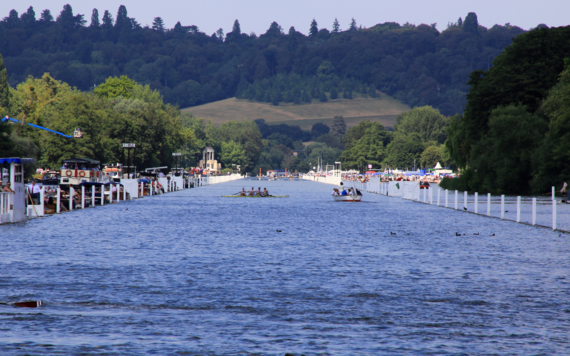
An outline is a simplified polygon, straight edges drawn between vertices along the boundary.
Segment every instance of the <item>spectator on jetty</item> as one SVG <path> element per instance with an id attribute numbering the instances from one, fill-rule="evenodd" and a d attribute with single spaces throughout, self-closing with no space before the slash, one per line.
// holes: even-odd
<path id="1" fill-rule="evenodd" d="M 3 188 L 3 192 L 9 192 L 14 193 L 16 192 L 11 189 L 11 182 L 7 182 L 5 187 Z"/>
<path id="2" fill-rule="evenodd" d="M 29 195 L 30 193 L 30 199 L 33 201 L 30 203 L 34 204 L 35 200 L 39 202 L 41 189 L 40 188 L 37 184 L 36 186 L 36 182 L 33 180 L 31 184 L 32 185 L 28 185 Z"/>

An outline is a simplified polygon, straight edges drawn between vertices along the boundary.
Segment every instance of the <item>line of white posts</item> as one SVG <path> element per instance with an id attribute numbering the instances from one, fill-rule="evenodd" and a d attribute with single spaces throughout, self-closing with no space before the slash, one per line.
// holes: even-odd
<path id="1" fill-rule="evenodd" d="M 555 198 L 555 187 L 551 187 L 552 220 L 551 226 L 553 230 L 557 230 L 557 202 Z M 433 204 L 433 189 L 423 189 L 423 199 L 419 199 L 424 203 Z M 532 198 L 532 225 L 536 225 L 537 207 L 537 198 Z M 516 222 L 521 223 L 521 196 L 517 196 L 516 204 L 517 208 L 516 213 Z M 505 195 L 500 195 L 500 207 L 501 211 L 500 215 L 500 219 L 504 219 L 505 207 Z M 491 193 L 487 193 L 486 215 L 491 217 Z M 380 182 L 380 186 L 378 190 L 379 194 L 386 195 L 388 194 L 388 184 Z M 449 192 L 446 188 L 443 195 L 444 201 L 442 206 L 449 209 Z M 478 208 L 479 204 L 479 196 L 476 191 L 474 194 L 474 213 L 479 214 Z M 454 194 L 454 210 L 458 210 L 458 196 L 459 192 L 455 189 Z M 463 206 L 464 210 L 467 210 L 468 194 L 465 190 L 463 194 Z M 441 197 L 440 197 L 442 189 L 437 189 L 437 195 L 436 206 L 441 206 Z"/>

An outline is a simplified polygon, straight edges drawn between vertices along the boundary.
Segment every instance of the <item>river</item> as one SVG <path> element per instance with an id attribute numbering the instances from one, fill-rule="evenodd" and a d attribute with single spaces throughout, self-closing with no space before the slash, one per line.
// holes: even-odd
<path id="1" fill-rule="evenodd" d="M 570 236 L 539 228 L 367 193 L 361 203 L 334 203 L 329 195 L 333 186 L 307 181 L 256 181 L 242 180 L 33 220 L 24 223 L 0 226 L 0 303 L 32 299 L 44 300 L 44 305 L 36 310 L 0 305 L 0 355 L 282 355 L 289 353 L 296 355 L 566 355 L 570 354 Z M 290 194 L 288 199 L 237 199 L 220 197 L 260 183 L 273 194 Z"/>

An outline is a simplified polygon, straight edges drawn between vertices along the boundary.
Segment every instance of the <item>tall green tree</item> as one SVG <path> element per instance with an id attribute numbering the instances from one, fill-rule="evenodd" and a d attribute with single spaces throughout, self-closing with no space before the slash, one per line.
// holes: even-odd
<path id="1" fill-rule="evenodd" d="M 318 26 L 316 20 L 313 18 L 310 25 L 309 35 L 314 37 L 315 36 L 318 34 Z"/>
<path id="2" fill-rule="evenodd" d="M 445 142 L 446 138 L 445 131 L 449 124 L 449 119 L 440 114 L 439 110 L 435 109 L 431 106 L 415 107 L 412 110 L 399 114 L 396 119 L 397 124 L 395 126 L 396 130 L 406 135 L 412 133 L 418 133 L 420 136 L 423 142 L 433 141 L 441 144 Z"/>
<path id="3" fill-rule="evenodd" d="M 153 21 L 152 28 L 155 31 L 160 33 L 164 33 L 165 32 L 164 23 L 161 17 L 155 17 Z"/>
<path id="4" fill-rule="evenodd" d="M 474 12 L 469 12 L 465 19 L 465 20 L 462 25 L 463 31 L 467 33 L 479 36 L 479 32 L 478 28 L 479 26 L 477 16 Z"/>
<path id="5" fill-rule="evenodd" d="M 337 137 L 341 137 L 345 135 L 346 131 L 346 124 L 342 116 L 334 116 L 332 121 L 330 125 L 330 133 L 335 136 Z"/>
<path id="6" fill-rule="evenodd" d="M 97 9 L 95 7 L 92 11 L 91 22 L 89 27 L 92 28 L 98 28 L 100 27 L 99 14 Z"/>
<path id="7" fill-rule="evenodd" d="M 10 107 L 10 87 L 8 83 L 7 70 L 4 64 L 2 55 L 0 53 L 0 114 L 5 115 L 9 111 Z"/>
<path id="8" fill-rule="evenodd" d="M 336 17 L 333 23 L 332 29 L 332 33 L 336 33 L 335 34 L 340 32 L 340 25 L 337 18 Z"/>
<path id="9" fill-rule="evenodd" d="M 358 29 L 356 21 L 354 18 L 352 18 L 349 26 L 349 31 L 357 31 Z"/>

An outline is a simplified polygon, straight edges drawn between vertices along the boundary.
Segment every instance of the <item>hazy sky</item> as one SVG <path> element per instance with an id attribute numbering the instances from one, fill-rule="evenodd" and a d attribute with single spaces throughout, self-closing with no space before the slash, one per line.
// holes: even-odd
<path id="1" fill-rule="evenodd" d="M 37 19 L 43 9 L 49 9 L 55 19 L 65 4 L 70 3 L 75 13 L 84 14 L 89 25 L 92 8 L 97 8 L 101 17 L 105 9 L 109 10 L 115 19 L 119 5 L 123 4 L 127 7 L 128 17 L 133 17 L 143 25 L 151 25 L 154 17 L 162 17 L 167 28 L 172 28 L 178 20 L 184 25 L 197 25 L 201 31 L 210 35 L 221 27 L 225 33 L 230 32 L 235 19 L 239 20 L 242 32 L 261 34 L 268 29 L 272 21 L 276 21 L 286 32 L 293 25 L 297 31 L 307 34 L 311 20 L 315 18 L 320 28 L 331 29 L 335 16 L 339 20 L 342 30 L 347 29 L 351 19 L 355 19 L 358 25 L 369 27 L 385 22 L 411 23 L 416 25 L 437 23 L 438 30 L 444 30 L 449 22 L 455 22 L 460 16 L 464 19 L 468 12 L 475 12 L 481 25 L 488 27 L 498 24 L 510 23 L 527 30 L 542 23 L 552 27 L 570 25 L 570 0 L 431 0 L 288 0 L 284 1 L 266 0 L 246 0 L 236 1 L 208 0 L 189 0 L 183 1 L 161 0 L 157 1 L 143 0 L 124 0 L 120 1 L 104 0 L 93 1 L 85 0 L 80 1 L 38 0 L 23 0 L 16 2 L 0 1 L 0 17 L 8 16 L 10 10 L 15 9 L 20 14 L 30 6 L 34 8 Z"/>

